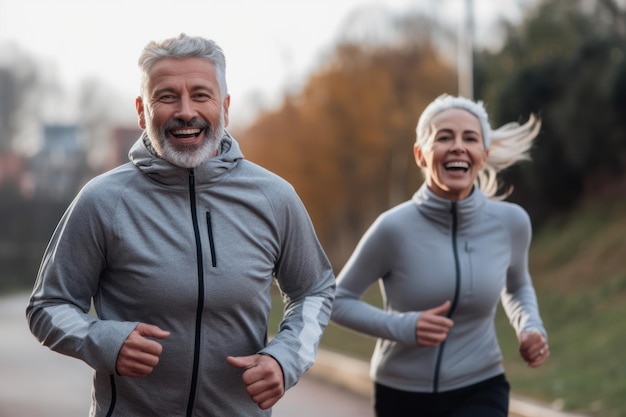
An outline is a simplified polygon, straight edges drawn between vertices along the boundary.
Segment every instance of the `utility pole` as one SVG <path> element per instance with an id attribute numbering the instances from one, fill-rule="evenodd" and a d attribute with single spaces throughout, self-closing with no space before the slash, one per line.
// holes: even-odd
<path id="1" fill-rule="evenodd" d="M 457 65 L 458 77 L 458 91 L 459 95 L 470 99 L 474 99 L 473 82 L 473 60 L 474 50 L 473 46 L 474 28 L 473 5 L 473 0 L 465 0 L 465 6 L 464 15 L 459 29 L 458 40 L 458 61 Z"/>

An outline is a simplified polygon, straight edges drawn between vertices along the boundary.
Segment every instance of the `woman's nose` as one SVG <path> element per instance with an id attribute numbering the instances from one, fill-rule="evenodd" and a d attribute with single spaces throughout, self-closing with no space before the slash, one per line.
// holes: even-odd
<path id="1" fill-rule="evenodd" d="M 457 152 L 465 150 L 465 148 L 463 140 L 461 137 L 455 137 L 452 143 L 452 147 L 450 148 L 454 151 L 458 151 Z"/>

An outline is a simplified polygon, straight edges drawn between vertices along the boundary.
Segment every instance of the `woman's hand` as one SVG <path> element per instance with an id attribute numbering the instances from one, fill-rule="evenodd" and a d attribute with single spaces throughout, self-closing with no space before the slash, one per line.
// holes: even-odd
<path id="1" fill-rule="evenodd" d="M 550 355 L 550 351 L 546 340 L 539 331 L 534 330 L 534 331 L 523 332 L 519 338 L 519 351 L 523 359 L 527 362 L 530 367 L 539 367 Z"/>
<path id="2" fill-rule="evenodd" d="M 437 346 L 444 341 L 447 337 L 449 329 L 454 325 L 453 321 L 445 316 L 449 310 L 452 303 L 448 300 L 441 305 L 432 309 L 422 312 L 419 317 L 416 324 L 416 333 L 418 346 L 431 347 Z"/>

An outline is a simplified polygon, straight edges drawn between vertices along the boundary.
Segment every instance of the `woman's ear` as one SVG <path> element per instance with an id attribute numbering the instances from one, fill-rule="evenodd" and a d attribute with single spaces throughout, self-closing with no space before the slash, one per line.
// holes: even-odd
<path id="1" fill-rule="evenodd" d="M 485 150 L 481 159 L 479 168 L 482 170 L 485 166 L 489 156 L 489 149 Z"/>
<path id="2" fill-rule="evenodd" d="M 414 153 L 416 164 L 421 168 L 426 168 L 427 164 L 425 159 L 421 148 L 419 145 L 415 144 L 414 147 Z"/>

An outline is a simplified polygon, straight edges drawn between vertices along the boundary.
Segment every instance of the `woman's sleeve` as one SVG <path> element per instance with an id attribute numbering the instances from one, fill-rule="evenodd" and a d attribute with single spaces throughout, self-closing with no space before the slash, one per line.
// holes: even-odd
<path id="1" fill-rule="evenodd" d="M 539 330 L 547 340 L 547 334 L 540 316 L 536 293 L 532 281 L 528 266 L 529 252 L 532 236 L 532 230 L 530 218 L 524 209 L 516 205 L 511 205 L 512 209 L 507 222 L 511 237 L 511 263 L 507 272 L 506 284 L 501 297 L 503 307 L 517 335 L 523 332 L 531 330 Z"/>
<path id="2" fill-rule="evenodd" d="M 419 313 L 415 312 L 400 312 L 383 309 L 368 303 L 362 299 L 368 288 L 386 276 L 392 268 L 394 254 L 398 252 L 393 247 L 395 241 L 393 228 L 389 227 L 384 217 L 379 217 L 363 236 L 349 259 L 338 276 L 337 283 L 337 290 L 331 320 L 340 325 L 354 331 L 374 337 L 392 340 L 411 345 L 416 345 L 416 323 Z"/>

